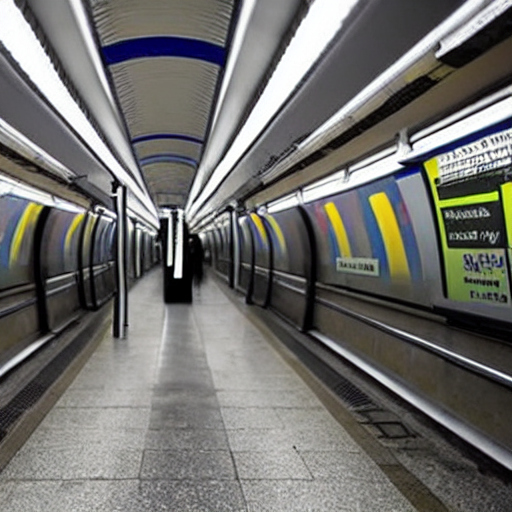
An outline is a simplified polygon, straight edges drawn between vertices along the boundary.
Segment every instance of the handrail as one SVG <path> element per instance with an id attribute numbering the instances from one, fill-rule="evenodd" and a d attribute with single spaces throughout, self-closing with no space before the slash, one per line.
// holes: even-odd
<path id="1" fill-rule="evenodd" d="M 469 358 L 456 353 L 427 340 L 403 330 L 396 328 L 367 316 L 321 298 L 317 297 L 316 301 L 334 310 L 351 317 L 374 328 L 415 345 L 427 351 L 435 354 L 459 366 L 504 386 L 512 389 L 512 376 Z"/>

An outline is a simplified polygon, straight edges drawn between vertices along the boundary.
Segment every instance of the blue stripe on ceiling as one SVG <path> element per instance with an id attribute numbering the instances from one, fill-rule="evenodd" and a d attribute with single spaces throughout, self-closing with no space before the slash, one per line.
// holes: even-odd
<path id="1" fill-rule="evenodd" d="M 105 46 L 102 49 L 106 64 L 111 65 L 139 58 L 164 57 L 178 57 L 202 60 L 223 67 L 226 59 L 226 50 L 224 47 L 201 40 L 178 37 L 168 37 L 159 36 L 155 37 L 148 37 L 129 39 Z"/>
<path id="2" fill-rule="evenodd" d="M 132 143 L 135 144 L 141 142 L 163 139 L 171 139 L 184 141 L 199 144 L 203 144 L 203 140 L 196 137 L 191 136 L 183 134 L 161 133 L 138 136 L 132 139 Z"/>
<path id="3" fill-rule="evenodd" d="M 165 153 L 167 154 L 157 154 L 145 157 L 139 160 L 139 164 L 143 165 L 166 162 L 179 163 L 191 166 L 197 169 L 198 162 L 191 158 L 179 155 Z"/>

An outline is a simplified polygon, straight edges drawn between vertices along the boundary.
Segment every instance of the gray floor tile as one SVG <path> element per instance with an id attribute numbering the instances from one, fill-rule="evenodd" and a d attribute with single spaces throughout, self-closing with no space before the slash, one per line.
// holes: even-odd
<path id="1" fill-rule="evenodd" d="M 295 449 L 284 450 L 278 451 L 267 451 L 233 452 L 238 475 L 240 479 L 263 480 L 312 480 L 312 475 Z"/>
<path id="2" fill-rule="evenodd" d="M 184 428 L 180 429 L 149 430 L 146 435 L 145 448 L 155 450 L 197 450 L 201 451 L 222 450 L 229 450 L 229 446 L 227 436 L 223 430 L 205 429 L 189 429 Z"/>
<path id="3" fill-rule="evenodd" d="M 178 406 L 167 408 L 152 409 L 150 420 L 150 429 L 160 430 L 165 429 L 183 428 L 210 429 L 219 429 L 224 430 L 224 425 L 219 408 L 209 407 L 204 407 L 200 405 L 192 404 L 188 406 Z"/>
<path id="4" fill-rule="evenodd" d="M 218 396 L 219 404 L 223 407 L 264 407 L 301 408 L 320 408 L 321 404 L 314 394 L 306 388 L 298 390 L 290 390 L 284 393 L 280 391 L 270 390 L 265 392 L 255 391 L 219 391 Z"/>
<path id="5" fill-rule="evenodd" d="M 301 455 L 315 479 L 331 479 L 337 481 L 349 479 L 358 479 L 369 483 L 382 482 L 389 482 L 386 476 L 372 460 L 365 453 L 351 453 L 343 451 L 301 451 Z"/>
<path id="6" fill-rule="evenodd" d="M 343 496 L 335 484 L 312 481 L 281 480 L 242 480 L 242 487 L 249 511 L 256 512 L 381 512 L 377 509 L 359 510 L 355 508 L 348 508 L 343 505 Z"/>
<path id="7" fill-rule="evenodd" d="M 59 490 L 59 501 L 63 506 L 62 510 L 68 512 L 153 512 L 152 504 L 149 499 L 145 498 L 140 491 L 140 484 L 139 480 L 131 480 L 95 481 L 87 480 L 63 482 L 62 486 Z"/>
<path id="8" fill-rule="evenodd" d="M 276 429 L 283 428 L 283 423 L 273 408 L 269 408 L 247 407 L 248 408 L 236 407 L 223 407 L 221 411 L 224 422 L 225 428 L 229 430 L 234 429 Z"/>
<path id="9" fill-rule="evenodd" d="M 228 430 L 227 433 L 232 452 L 243 451 L 258 451 L 288 449 L 295 448 L 299 450 L 307 450 L 311 451 L 322 450 L 326 451 L 331 450 L 354 452 L 360 452 L 361 448 L 339 426 L 335 428 L 318 429 L 312 430 L 272 429 L 248 430 Z"/>
<path id="10" fill-rule="evenodd" d="M 153 387 L 154 375 L 154 370 L 148 370 L 145 374 L 137 373 L 133 373 L 130 375 L 120 375 L 117 373 L 113 374 L 108 370 L 94 368 L 90 370 L 84 370 L 79 374 L 70 387 L 69 390 L 93 390 L 96 392 L 102 392 L 109 393 L 113 391 L 130 391 L 134 390 L 141 391 L 151 391 Z"/>
<path id="11" fill-rule="evenodd" d="M 178 407 L 190 404 L 194 404 L 200 407 L 208 407 L 213 408 L 218 407 L 218 401 L 214 389 L 207 387 L 203 387 L 203 389 L 195 390 L 169 387 L 167 388 L 160 386 L 154 389 L 151 405 L 153 409 L 161 409 Z"/>
<path id="12" fill-rule="evenodd" d="M 69 430 L 70 428 L 83 429 L 105 430 L 112 429 L 116 430 L 125 429 L 145 429 L 149 426 L 150 408 L 144 408 L 104 407 L 102 408 L 55 408 L 47 415 L 42 424 L 46 428 L 64 429 Z"/>
<path id="13" fill-rule="evenodd" d="M 152 512 L 168 511 L 177 512 L 185 511 L 196 512 L 202 511 L 203 509 L 196 491 L 195 483 L 186 480 L 178 481 L 160 481 L 154 480 L 152 481 L 143 481 L 140 485 L 140 492 L 141 496 L 150 508 L 146 509 Z"/>
<path id="14" fill-rule="evenodd" d="M 103 393 L 98 393 L 93 390 L 72 389 L 68 389 L 57 404 L 57 407 L 149 407 L 151 404 L 151 390 L 141 390 L 137 389 L 127 390 L 113 390 Z"/>
<path id="15" fill-rule="evenodd" d="M 85 480 L 71 480 L 62 482 L 56 481 L 17 482 L 13 493 L 8 501 L 3 501 L 0 505 L 2 512 L 150 512 L 156 510 L 150 500 L 145 498 L 139 490 L 139 480 L 117 480 L 113 481 Z"/>
<path id="16" fill-rule="evenodd" d="M 247 510 L 240 483 L 237 481 L 212 481 L 204 480 L 197 482 L 196 489 L 199 505 L 204 512 L 242 512 Z"/>
<path id="17" fill-rule="evenodd" d="M 50 449 L 38 448 L 22 449 L 11 461 L 2 474 L 2 478 L 9 480 L 38 480 L 59 479 L 63 480 L 78 479 L 118 479 L 137 478 L 140 470 L 142 455 L 142 450 L 126 449 L 119 449 L 103 445 L 90 445 L 71 448 Z"/>
<path id="18" fill-rule="evenodd" d="M 143 449 L 146 436 L 146 429 L 104 429 L 100 430 L 71 428 L 69 429 L 57 429 L 39 428 L 34 432 L 23 448 L 65 449 L 76 449 L 77 446 L 86 446 L 95 444 L 104 445 L 112 448 L 119 449 L 128 447 L 131 449 Z"/>
<path id="19" fill-rule="evenodd" d="M 4 512 L 46 512 L 50 510 L 57 512 L 64 512 L 59 503 L 57 498 L 58 490 L 61 485 L 61 481 L 54 481 L 50 482 L 46 481 L 44 482 L 21 482 L 11 485 L 12 492 L 6 498 L 1 500 L 0 509 Z"/>
<path id="20" fill-rule="evenodd" d="M 297 376 L 285 373 L 267 375 L 256 374 L 252 375 L 247 373 L 243 374 L 224 372 L 213 372 L 213 378 L 216 390 L 256 391 L 265 390 L 279 390 L 283 391 L 299 389 L 305 385 Z"/>
<path id="21" fill-rule="evenodd" d="M 141 479 L 161 479 L 178 480 L 182 479 L 195 480 L 205 479 L 230 480 L 235 479 L 235 472 L 232 459 L 229 451 L 217 451 L 169 450 L 165 451 L 145 450 L 144 455 L 141 472 Z"/>
<path id="22" fill-rule="evenodd" d="M 14 484 L 11 482 L 0 481 L 0 503 L 6 503 L 14 488 Z"/>
<path id="23" fill-rule="evenodd" d="M 274 410 L 286 427 L 295 430 L 318 430 L 342 428 L 339 424 L 325 408 L 308 408 L 286 407 L 276 407 Z"/>

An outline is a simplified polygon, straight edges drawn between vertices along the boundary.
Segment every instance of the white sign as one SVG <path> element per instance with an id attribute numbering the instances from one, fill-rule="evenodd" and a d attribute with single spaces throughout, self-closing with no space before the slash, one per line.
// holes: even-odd
<path id="1" fill-rule="evenodd" d="M 370 258 L 346 257 L 338 257 L 336 260 L 336 270 L 339 272 L 377 277 L 380 275 L 379 260 Z"/>
<path id="2" fill-rule="evenodd" d="M 440 185 L 475 177 L 483 173 L 507 167 L 512 164 L 512 129 L 504 131 L 487 136 L 472 143 L 455 149 L 438 157 Z"/>

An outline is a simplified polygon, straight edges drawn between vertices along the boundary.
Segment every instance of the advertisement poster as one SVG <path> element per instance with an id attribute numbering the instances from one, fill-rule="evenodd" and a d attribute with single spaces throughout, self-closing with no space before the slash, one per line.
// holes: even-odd
<path id="1" fill-rule="evenodd" d="M 447 298 L 458 301 L 483 303 L 510 307 L 511 300 L 509 275 L 508 252 L 510 248 L 511 229 L 507 225 L 511 223 L 507 215 L 510 209 L 512 178 L 512 128 L 494 133 L 435 157 L 424 163 L 433 195 L 441 241 L 444 261 L 447 292 Z"/>

